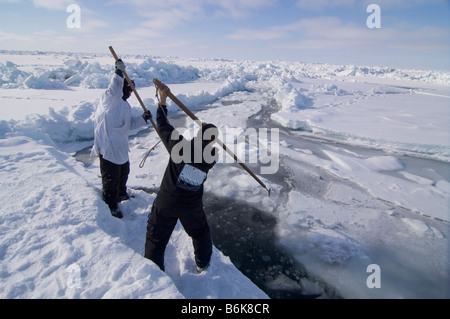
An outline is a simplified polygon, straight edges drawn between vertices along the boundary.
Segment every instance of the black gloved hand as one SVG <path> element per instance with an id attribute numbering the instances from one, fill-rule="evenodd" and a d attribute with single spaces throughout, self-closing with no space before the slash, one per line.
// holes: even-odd
<path id="1" fill-rule="evenodd" d="M 152 119 L 152 116 L 149 110 L 146 110 L 143 114 L 142 116 L 147 123 L 148 123 L 149 120 Z"/>

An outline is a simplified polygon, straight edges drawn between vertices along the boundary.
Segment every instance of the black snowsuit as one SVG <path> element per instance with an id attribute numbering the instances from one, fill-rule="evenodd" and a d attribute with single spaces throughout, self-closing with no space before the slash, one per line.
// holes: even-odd
<path id="1" fill-rule="evenodd" d="M 164 253 L 174 228 L 179 219 L 187 234 L 192 238 L 195 255 L 195 260 L 198 267 L 203 268 L 209 264 L 212 252 L 212 245 L 209 227 L 203 207 L 203 185 L 209 171 L 217 161 L 217 153 L 215 148 L 208 146 L 214 160 L 210 164 L 202 157 L 201 161 L 194 159 L 196 150 L 204 151 L 207 144 L 198 141 L 199 135 L 189 142 L 182 136 L 175 140 L 171 139 L 174 128 L 168 121 L 166 116 L 167 112 L 166 106 L 159 106 L 157 112 L 157 119 L 158 131 L 167 150 L 171 154 L 157 197 L 154 202 L 148 218 L 145 251 L 145 257 L 153 261 L 164 271 Z M 172 152 L 176 145 L 190 146 L 191 160 L 174 160 L 174 156 L 182 154 L 188 148 L 182 148 L 181 154 L 176 150 Z"/>
<path id="2" fill-rule="evenodd" d="M 100 168 L 102 179 L 102 198 L 106 203 L 112 211 L 118 208 L 118 203 L 123 199 L 128 197 L 127 190 L 127 182 L 130 171 L 130 163 L 129 161 L 121 165 L 118 165 L 104 159 L 100 153 L 99 157 L 100 161 Z"/>

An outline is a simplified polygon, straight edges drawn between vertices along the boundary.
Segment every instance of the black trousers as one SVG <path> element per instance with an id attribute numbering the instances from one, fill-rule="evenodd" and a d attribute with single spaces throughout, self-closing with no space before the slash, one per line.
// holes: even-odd
<path id="1" fill-rule="evenodd" d="M 187 234 L 192 238 L 196 265 L 203 268 L 209 264 L 212 253 L 212 244 L 209 226 L 202 205 L 191 208 L 182 207 L 170 201 L 164 201 L 157 197 L 154 202 L 148 218 L 145 251 L 145 257 L 153 261 L 164 271 L 164 258 L 165 250 L 175 226 L 179 219 Z"/>
<path id="2" fill-rule="evenodd" d="M 104 159 L 102 155 L 100 155 L 100 168 L 102 179 L 102 183 L 103 199 L 111 210 L 117 209 L 118 205 L 121 196 L 125 196 L 127 193 L 127 189 L 126 185 L 130 171 L 130 163 L 126 162 L 125 164 L 119 165 L 113 163 Z"/>

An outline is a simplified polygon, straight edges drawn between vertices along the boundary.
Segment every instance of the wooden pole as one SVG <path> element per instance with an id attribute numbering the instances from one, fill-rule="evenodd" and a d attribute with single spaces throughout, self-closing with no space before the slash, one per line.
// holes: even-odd
<path id="1" fill-rule="evenodd" d="M 136 89 L 135 88 L 135 87 L 131 80 L 127 74 L 126 71 L 123 71 L 124 76 L 135 95 L 137 99 L 144 111 L 145 112 L 149 112 L 151 116 L 150 121 L 153 127 L 159 136 L 159 135 L 156 124 L 154 122 L 151 114 L 145 106 Z M 119 59 L 112 46 L 109 46 L 109 49 L 115 60 L 117 62 Z"/>
<path id="2" fill-rule="evenodd" d="M 264 188 L 268 191 L 270 197 L 270 190 L 245 164 L 225 145 L 218 137 L 215 141 L 243 168 Z M 168 92 L 168 97 L 178 106 L 193 120 L 202 128 L 203 122 L 198 119 L 187 107 L 172 94 L 172 92 Z M 155 78 L 153 82 L 157 88 L 162 90 L 167 86 Z"/>

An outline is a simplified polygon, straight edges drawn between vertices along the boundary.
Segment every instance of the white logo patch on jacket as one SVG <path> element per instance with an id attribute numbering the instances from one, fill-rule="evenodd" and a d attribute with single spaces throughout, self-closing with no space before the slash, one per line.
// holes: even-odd
<path id="1" fill-rule="evenodd" d="M 182 170 L 178 178 L 177 183 L 177 187 L 190 191 L 198 191 L 203 183 L 206 179 L 207 175 L 206 173 L 188 164 L 186 164 Z"/>

